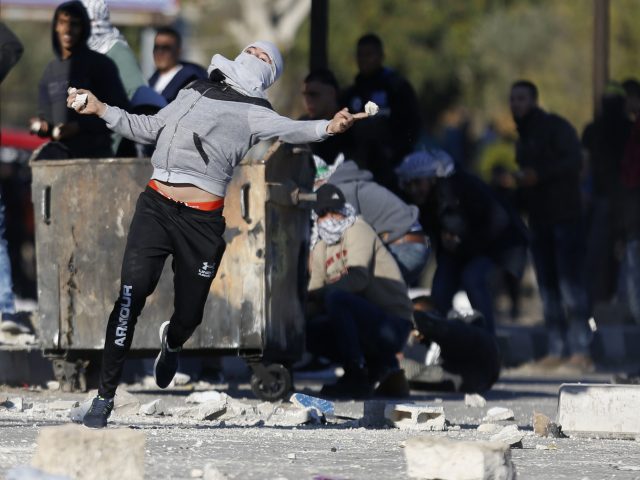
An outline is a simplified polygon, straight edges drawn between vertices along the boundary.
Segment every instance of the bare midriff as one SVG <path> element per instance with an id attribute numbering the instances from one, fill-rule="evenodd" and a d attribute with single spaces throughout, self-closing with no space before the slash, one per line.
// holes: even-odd
<path id="1" fill-rule="evenodd" d="M 167 196 L 177 201 L 186 203 L 199 202 L 213 202 L 223 200 L 223 197 L 218 196 L 203 190 L 191 184 L 181 183 L 179 184 L 163 182 L 158 180 L 154 180 L 159 190 Z"/>

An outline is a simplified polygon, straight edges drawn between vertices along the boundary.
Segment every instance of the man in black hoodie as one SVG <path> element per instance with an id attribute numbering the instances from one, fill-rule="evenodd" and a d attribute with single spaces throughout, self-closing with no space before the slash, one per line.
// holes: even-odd
<path id="1" fill-rule="evenodd" d="M 39 84 L 38 111 L 38 118 L 31 121 L 31 130 L 40 136 L 52 138 L 60 148 L 55 151 L 55 158 L 92 158 L 109 157 L 113 155 L 111 147 L 111 133 L 102 120 L 92 116 L 82 116 L 75 111 L 67 108 L 68 87 L 80 88 L 90 90 L 111 105 L 128 108 L 127 96 L 120 79 L 116 65 L 106 56 L 90 50 L 86 45 L 91 32 L 90 20 L 83 4 L 79 1 L 70 1 L 59 5 L 54 14 L 52 26 L 52 45 L 56 58 L 47 65 Z M 53 158 L 43 151 L 39 158 Z M 48 154 L 53 154 L 54 150 L 50 148 Z"/>
<path id="2" fill-rule="evenodd" d="M 537 87 L 529 81 L 521 80 L 512 85 L 510 97 L 510 107 L 518 129 L 519 139 L 516 145 L 516 159 L 520 169 L 517 176 L 524 206 L 528 213 L 531 236 L 531 249 L 549 337 L 549 355 L 541 361 L 541 367 L 548 368 L 560 366 L 567 354 L 571 355 L 568 365 L 587 370 L 592 369 L 592 364 L 589 355 L 590 331 L 588 327 L 588 302 L 582 268 L 584 261 L 585 247 L 579 179 L 582 163 L 580 142 L 574 129 L 563 117 L 548 113 L 539 108 Z"/>
<path id="3" fill-rule="evenodd" d="M 396 193 L 400 192 L 393 169 L 412 151 L 420 132 L 421 122 L 416 94 L 409 82 L 395 71 L 383 65 L 384 56 L 383 43 L 376 34 L 366 34 L 359 39 L 357 45 L 357 60 L 359 71 L 354 84 L 347 89 L 343 97 L 343 106 L 347 106 L 352 112 L 360 112 L 369 100 L 379 105 L 379 113 L 355 125 L 352 132 L 355 146 L 353 157 L 359 167 L 372 171 L 375 181 Z"/>

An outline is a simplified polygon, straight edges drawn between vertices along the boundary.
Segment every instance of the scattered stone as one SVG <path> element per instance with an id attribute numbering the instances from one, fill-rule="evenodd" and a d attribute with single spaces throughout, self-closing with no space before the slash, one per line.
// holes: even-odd
<path id="1" fill-rule="evenodd" d="M 140 407 L 140 402 L 135 396 L 123 389 L 118 389 L 114 398 L 114 413 L 125 416 L 128 415 L 136 415 Z M 95 394 L 91 398 L 93 399 L 97 394 L 97 390 Z"/>
<path id="2" fill-rule="evenodd" d="M 182 386 L 186 385 L 191 381 L 191 377 L 187 374 L 181 372 L 177 372 L 174 377 L 172 381 L 175 387 L 176 386 Z"/>
<path id="3" fill-rule="evenodd" d="M 212 465 L 211 464 L 207 464 L 204 469 L 204 473 L 203 478 L 205 480 L 229 480 L 229 477 L 224 473 L 219 470 Z"/>
<path id="4" fill-rule="evenodd" d="M 487 411 L 487 413 L 483 420 L 485 422 L 491 422 L 513 420 L 514 418 L 514 412 L 510 409 L 502 407 L 493 407 Z"/>
<path id="5" fill-rule="evenodd" d="M 482 396 L 478 394 L 465 394 L 465 406 L 473 408 L 481 408 L 486 406 L 486 399 Z"/>
<path id="6" fill-rule="evenodd" d="M 15 397 L 11 398 L 8 398 L 3 402 L 3 406 L 10 411 L 17 412 L 23 412 L 25 408 L 25 405 L 22 397 Z"/>
<path id="7" fill-rule="evenodd" d="M 161 399 L 156 399 L 151 402 L 141 405 L 138 412 L 139 415 L 164 415 L 168 413 L 168 410 L 164 403 Z"/>
<path id="8" fill-rule="evenodd" d="M 198 404 L 205 403 L 213 401 L 225 401 L 228 397 L 225 393 L 217 392 L 219 391 L 211 390 L 213 391 L 196 392 L 189 394 L 185 400 L 186 403 L 191 404 Z"/>
<path id="9" fill-rule="evenodd" d="M 516 478 L 515 468 L 511 460 L 511 453 L 509 447 L 501 443 L 480 441 L 480 442 L 455 441 L 444 438 L 438 438 L 430 436 L 408 438 L 404 451 L 407 463 L 407 472 L 409 477 L 430 480 L 512 480 Z"/>
<path id="10" fill-rule="evenodd" d="M 524 437 L 524 433 L 519 430 L 517 425 L 513 424 L 505 427 L 499 432 L 491 437 L 491 441 L 504 443 L 514 448 L 522 448 L 522 440 Z"/>
<path id="11" fill-rule="evenodd" d="M 93 430 L 75 425 L 70 424 L 61 426 L 42 428 L 38 436 L 36 451 L 31 464 L 47 473 L 86 480 L 143 480 L 144 473 L 145 436 L 143 432 L 127 429 L 109 429 Z"/>
<path id="12" fill-rule="evenodd" d="M 537 444 L 535 448 L 538 450 L 557 450 L 557 445 L 554 443 L 548 444 L 550 445 Z"/>
<path id="13" fill-rule="evenodd" d="M 279 405 L 270 416 L 265 419 L 265 426 L 292 427 L 311 423 L 320 423 L 322 418 L 318 416 L 316 409 L 306 408 L 302 408 L 295 406 Z"/>
<path id="14" fill-rule="evenodd" d="M 391 425 L 404 430 L 419 430 L 442 431 L 445 429 L 445 417 L 443 407 L 434 407 L 423 404 L 390 404 L 385 408 L 384 415 Z"/>
<path id="15" fill-rule="evenodd" d="M 640 415 L 638 415 L 638 405 L 640 405 L 640 385 L 592 384 L 564 384 L 559 388 L 558 423 L 561 427 L 563 432 L 571 436 L 578 436 L 606 438 L 633 439 L 640 434 Z M 594 414 L 594 412 L 607 412 L 602 414 Z"/>
<path id="16" fill-rule="evenodd" d="M 50 390 L 55 391 L 60 389 L 60 382 L 56 381 L 47 381 L 46 384 L 47 389 Z"/>
<path id="17" fill-rule="evenodd" d="M 287 458 L 293 460 L 297 459 L 296 458 L 296 454 L 295 453 L 291 453 L 287 455 Z"/>
<path id="18" fill-rule="evenodd" d="M 478 426 L 477 431 L 483 433 L 495 433 L 502 429 L 502 426 L 498 424 L 492 423 L 483 423 Z"/>
<path id="19" fill-rule="evenodd" d="M 564 436 L 559 425 L 551 421 L 551 419 L 542 413 L 534 412 L 532 422 L 534 433 L 539 436 L 543 437 L 547 437 L 560 438 Z"/>
<path id="20" fill-rule="evenodd" d="M 204 476 L 204 472 L 202 469 L 198 469 L 197 468 L 190 470 L 190 477 L 193 478 L 201 478 Z"/>
<path id="21" fill-rule="evenodd" d="M 316 397 L 311 396 L 300 393 L 294 393 L 290 398 L 290 402 L 299 407 L 304 408 L 313 408 L 323 415 L 335 415 L 335 405 L 333 402 Z"/>
<path id="22" fill-rule="evenodd" d="M 48 410 L 53 411 L 66 411 L 79 406 L 79 402 L 75 401 L 63 400 L 57 400 L 50 403 L 45 406 Z"/>
<path id="23" fill-rule="evenodd" d="M 46 473 L 41 470 L 32 467 L 24 466 L 19 467 L 15 467 L 8 471 L 7 474 L 6 480 L 72 480 L 70 477 L 66 476 L 53 475 Z"/>
<path id="24" fill-rule="evenodd" d="M 228 407 L 226 399 L 219 401 L 211 401 L 204 403 L 200 404 L 194 411 L 194 417 L 198 420 L 205 420 L 212 421 L 217 419 L 223 416 L 227 411 L 227 407 Z"/>

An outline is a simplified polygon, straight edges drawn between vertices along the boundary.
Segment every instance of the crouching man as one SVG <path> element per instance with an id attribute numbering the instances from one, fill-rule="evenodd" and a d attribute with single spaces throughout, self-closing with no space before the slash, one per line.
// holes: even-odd
<path id="1" fill-rule="evenodd" d="M 317 191 L 318 198 L 314 211 L 318 218 L 317 222 L 320 239 L 311 253 L 311 273 L 309 292 L 307 336 L 308 348 L 312 353 L 330 358 L 343 366 L 345 373 L 335 384 L 324 385 L 321 394 L 337 398 L 366 398 L 375 393 L 388 396 L 403 396 L 409 393 L 404 371 L 400 370 L 396 354 L 402 350 L 412 327 L 412 305 L 407 294 L 407 288 L 395 261 L 373 229 L 355 214 L 354 208 L 345 202 L 344 195 L 336 186 L 326 184 Z"/>

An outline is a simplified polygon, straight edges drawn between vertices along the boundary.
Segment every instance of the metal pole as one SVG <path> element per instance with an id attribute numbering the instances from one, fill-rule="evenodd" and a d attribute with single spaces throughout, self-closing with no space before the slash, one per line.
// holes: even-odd
<path id="1" fill-rule="evenodd" d="M 598 113 L 600 109 L 601 101 L 602 96 L 609 78 L 609 39 L 610 23 L 609 19 L 610 15 L 610 0 L 594 0 L 594 23 L 593 46 L 593 90 L 594 114 Z"/>
<path id="2" fill-rule="evenodd" d="M 328 64 L 328 53 L 327 49 L 328 37 L 328 0 L 312 0 L 311 9 L 310 47 L 309 68 L 312 70 L 320 68 L 327 68 Z"/>

